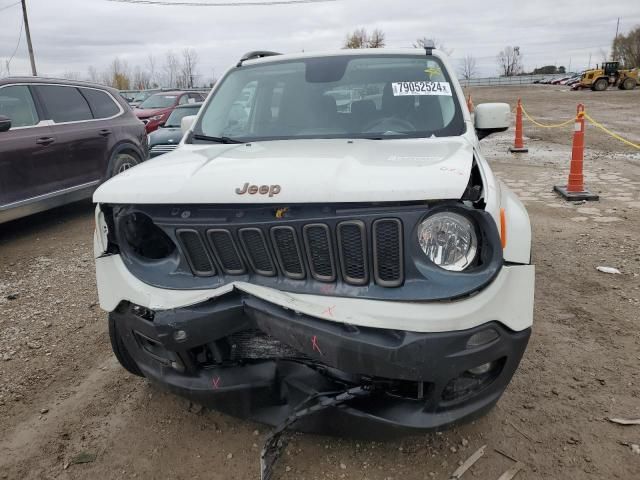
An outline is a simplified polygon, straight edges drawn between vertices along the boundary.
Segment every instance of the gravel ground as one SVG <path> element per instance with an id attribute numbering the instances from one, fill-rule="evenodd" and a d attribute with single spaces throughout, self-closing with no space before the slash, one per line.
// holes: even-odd
<path id="1" fill-rule="evenodd" d="M 495 171 L 522 197 L 529 210 L 534 230 L 534 261 L 537 266 L 535 330 L 519 371 L 495 410 L 477 422 L 445 432 L 382 442 L 295 435 L 278 466 L 277 479 L 447 479 L 460 463 L 485 444 L 486 453 L 462 478 L 496 479 L 514 463 L 509 456 L 525 464 L 517 480 L 544 478 L 581 479 L 634 479 L 640 476 L 640 455 L 632 450 L 640 441 L 640 426 L 621 427 L 606 420 L 610 417 L 640 418 L 640 336 L 638 332 L 640 299 L 640 154 L 589 126 L 587 133 L 586 173 L 588 187 L 602 196 L 600 203 L 567 204 L 550 192 L 553 185 L 565 183 L 570 155 L 571 126 L 556 130 L 534 128 L 524 122 L 530 154 L 515 156 L 506 152 L 513 133 L 499 134 L 482 142 Z M 91 242 L 93 223 L 91 204 L 80 203 L 0 226 L 0 432 L 0 479 L 166 478 L 189 479 L 255 479 L 259 477 L 258 453 L 268 430 L 262 426 L 203 409 L 163 392 L 123 371 L 110 353 L 105 316 L 97 305 Z M 564 120 L 574 114 L 576 102 L 583 101 L 594 118 L 636 142 L 640 141 L 637 119 L 640 91 L 570 92 L 561 87 L 542 86 L 521 88 L 477 88 L 472 90 L 474 102 L 514 100 L 521 96 L 529 113 L 549 123 Z M 598 273 L 597 266 L 617 267 L 622 275 Z"/>

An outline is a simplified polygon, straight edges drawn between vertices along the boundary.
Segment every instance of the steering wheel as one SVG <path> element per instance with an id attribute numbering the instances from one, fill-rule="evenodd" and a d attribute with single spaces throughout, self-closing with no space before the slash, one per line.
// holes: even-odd
<path id="1" fill-rule="evenodd" d="M 364 131 L 366 133 L 385 131 L 416 131 L 415 127 L 410 121 L 395 117 L 386 117 L 384 118 L 378 119 L 371 122 L 365 126 Z"/>

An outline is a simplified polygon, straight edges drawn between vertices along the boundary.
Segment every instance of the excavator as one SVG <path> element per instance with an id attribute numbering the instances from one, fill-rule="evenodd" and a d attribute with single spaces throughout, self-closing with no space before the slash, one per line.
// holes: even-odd
<path id="1" fill-rule="evenodd" d="M 603 91 L 610 87 L 617 87 L 623 90 L 632 90 L 637 86 L 640 80 L 640 73 L 638 68 L 630 69 L 620 69 L 620 62 L 605 62 L 599 67 L 583 72 L 580 82 L 575 85 L 573 89 L 580 89 L 589 88 L 594 91 Z"/>

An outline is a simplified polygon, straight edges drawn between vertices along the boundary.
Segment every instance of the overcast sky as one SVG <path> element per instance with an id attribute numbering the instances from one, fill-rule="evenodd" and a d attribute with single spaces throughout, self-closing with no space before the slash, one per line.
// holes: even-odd
<path id="1" fill-rule="evenodd" d="M 219 75 L 246 51 L 261 49 L 289 52 L 335 49 L 341 47 L 347 32 L 359 27 L 379 28 L 386 32 L 387 47 L 409 47 L 417 37 L 435 37 L 452 51 L 452 58 L 457 61 L 466 55 L 476 56 L 481 76 L 497 74 L 495 55 L 506 45 L 520 45 L 526 70 L 548 64 L 571 66 L 573 71 L 585 68 L 591 55 L 593 64 L 602 60 L 602 51 L 608 51 L 615 33 L 617 17 L 621 17 L 620 31 L 624 33 L 640 23 L 640 0 L 609 0 L 605 2 L 588 0 L 482 1 L 340 0 L 319 4 L 246 7 L 201 7 L 134 5 L 98 0 L 28 0 L 30 26 L 39 73 L 53 75 L 75 72 L 85 75 L 89 66 L 102 70 L 117 56 L 131 64 L 146 64 L 147 55 L 152 52 L 161 66 L 164 51 L 173 50 L 178 53 L 187 46 L 196 49 L 200 59 L 198 70 L 203 80 Z M 0 0 L 0 61 L 3 67 L 17 45 L 22 18 L 20 5 L 12 6 L 18 0 Z M 30 73 L 24 34 L 10 66 L 12 75 Z M 217 0 L 192 0 L 211 4 Z"/>

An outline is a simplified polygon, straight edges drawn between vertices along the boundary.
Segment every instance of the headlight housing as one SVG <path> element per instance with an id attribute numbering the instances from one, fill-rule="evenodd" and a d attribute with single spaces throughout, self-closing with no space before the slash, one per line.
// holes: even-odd
<path id="1" fill-rule="evenodd" d="M 467 217 L 457 213 L 447 211 L 434 214 L 423 220 L 418 228 L 418 242 L 425 255 L 436 265 L 446 270 L 453 271 L 462 271 L 469 267 L 475 259 L 478 251 L 478 240 L 474 224 Z"/>
<path id="2" fill-rule="evenodd" d="M 149 121 L 158 121 L 162 120 L 165 116 L 165 114 L 159 114 L 161 115 L 156 115 L 149 118 Z"/>

